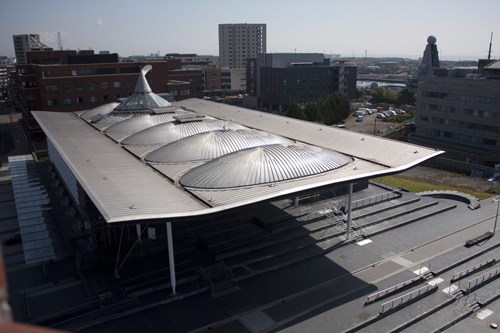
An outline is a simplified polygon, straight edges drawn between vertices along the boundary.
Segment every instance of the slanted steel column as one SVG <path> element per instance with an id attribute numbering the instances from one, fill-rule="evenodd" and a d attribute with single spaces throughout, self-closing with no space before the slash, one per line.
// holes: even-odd
<path id="1" fill-rule="evenodd" d="M 349 183 L 348 201 L 347 208 L 347 223 L 346 238 L 347 240 L 350 238 L 350 234 L 352 222 L 352 197 L 353 187 L 353 183 Z"/>
<path id="2" fill-rule="evenodd" d="M 138 242 L 141 242 L 141 228 L 140 224 L 137 224 L 136 227 L 137 238 Z"/>
<path id="3" fill-rule="evenodd" d="M 167 237 L 169 260 L 170 279 L 171 281 L 172 292 L 175 296 L 176 292 L 176 286 L 175 265 L 174 258 L 173 245 L 173 241 L 171 223 L 167 221 L 166 225 L 167 233 Z"/>

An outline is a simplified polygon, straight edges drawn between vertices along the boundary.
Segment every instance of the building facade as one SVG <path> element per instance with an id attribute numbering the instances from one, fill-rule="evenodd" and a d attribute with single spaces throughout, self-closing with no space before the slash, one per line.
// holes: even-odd
<path id="1" fill-rule="evenodd" d="M 16 59 L 17 64 L 27 64 L 26 52 L 30 51 L 41 50 L 53 50 L 51 48 L 41 42 L 39 34 L 25 34 L 23 35 L 13 35 L 13 40 Z"/>
<path id="2" fill-rule="evenodd" d="M 221 70 L 221 89 L 229 91 L 238 92 L 246 92 L 246 70 L 242 68 L 235 68 L 231 69 L 223 68 Z"/>
<path id="3" fill-rule="evenodd" d="M 335 92 L 339 92 L 347 98 L 354 98 L 356 94 L 357 67 L 351 63 L 338 62 L 332 65 L 329 59 L 325 59 L 322 53 L 277 53 L 275 54 L 260 54 L 254 59 L 249 59 L 247 63 L 247 94 L 256 97 L 258 107 L 263 109 L 278 110 L 292 103 L 303 103 L 312 102 Z"/>
<path id="4" fill-rule="evenodd" d="M 500 61 L 496 61 L 476 70 L 459 68 L 452 70 L 446 70 L 442 69 L 435 71 L 435 75 L 427 78 L 419 82 L 417 95 L 416 132 L 410 141 L 446 150 L 444 157 L 469 163 L 483 165 L 492 167 L 500 162 Z"/>
<path id="5" fill-rule="evenodd" d="M 79 51 L 68 50 L 64 51 L 33 51 L 27 52 L 27 64 L 21 65 L 16 65 L 16 75 L 19 104 L 23 117 L 23 121 L 33 139 L 41 134 L 40 128 L 32 116 L 30 111 L 37 110 L 59 111 L 63 112 L 88 109 L 119 100 L 128 96 L 133 92 L 135 83 L 142 67 L 148 64 L 153 65 L 153 70 L 148 73 L 148 78 L 152 89 L 161 94 L 171 94 L 178 100 L 194 97 L 202 97 L 202 74 L 200 70 L 181 70 L 181 61 L 177 59 L 149 62 L 119 62 L 117 54 L 96 54 L 91 50 Z"/>
<path id="6" fill-rule="evenodd" d="M 219 67 L 219 56 L 206 55 L 188 54 L 172 53 L 168 53 L 164 56 L 168 59 L 180 59 L 183 68 L 198 67 L 208 68 L 212 68 Z"/>
<path id="7" fill-rule="evenodd" d="M 238 68 L 246 68 L 246 58 L 255 58 L 258 53 L 266 53 L 266 24 L 250 24 L 245 23 L 241 24 L 219 24 L 219 67 Z"/>

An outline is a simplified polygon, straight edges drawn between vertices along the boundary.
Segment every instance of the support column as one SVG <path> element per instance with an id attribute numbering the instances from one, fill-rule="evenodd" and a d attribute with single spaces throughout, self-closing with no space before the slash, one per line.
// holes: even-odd
<path id="1" fill-rule="evenodd" d="M 140 224 L 137 224 L 136 227 L 137 238 L 138 242 L 141 242 L 141 228 Z"/>
<path id="2" fill-rule="evenodd" d="M 353 187 L 353 183 L 349 183 L 348 201 L 347 212 L 347 223 L 346 238 L 347 240 L 350 238 L 350 234 L 352 222 L 352 197 Z"/>
<path id="3" fill-rule="evenodd" d="M 173 245 L 172 230 L 170 221 L 169 223 L 168 221 L 166 224 L 167 234 L 167 238 L 169 259 L 169 263 L 170 277 L 173 296 L 174 295 L 176 294 L 176 286 L 175 265 L 174 258 Z"/>

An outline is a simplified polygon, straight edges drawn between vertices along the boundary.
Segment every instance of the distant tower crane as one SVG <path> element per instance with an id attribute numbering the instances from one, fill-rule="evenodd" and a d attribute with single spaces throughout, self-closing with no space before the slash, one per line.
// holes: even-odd
<path id="1" fill-rule="evenodd" d="M 489 61 L 491 59 L 491 55 L 492 41 L 493 32 L 491 32 L 489 47 L 488 58 Z"/>
<path id="2" fill-rule="evenodd" d="M 57 32 L 58 38 L 58 49 L 61 50 L 62 50 L 62 43 L 61 36 L 60 32 Z"/>

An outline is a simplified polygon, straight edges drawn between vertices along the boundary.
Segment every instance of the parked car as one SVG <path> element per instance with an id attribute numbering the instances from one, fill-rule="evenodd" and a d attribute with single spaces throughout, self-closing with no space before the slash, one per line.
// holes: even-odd
<path id="1" fill-rule="evenodd" d="M 387 117 L 382 113 L 378 113 L 376 116 L 376 118 L 383 119 Z"/>
<path id="2" fill-rule="evenodd" d="M 356 122 L 363 122 L 363 116 L 357 116 Z"/>

